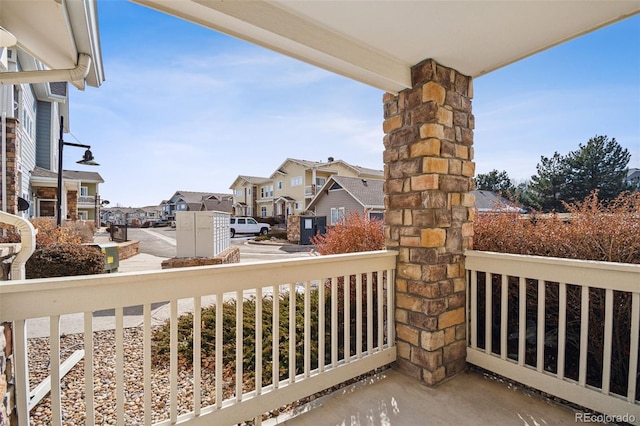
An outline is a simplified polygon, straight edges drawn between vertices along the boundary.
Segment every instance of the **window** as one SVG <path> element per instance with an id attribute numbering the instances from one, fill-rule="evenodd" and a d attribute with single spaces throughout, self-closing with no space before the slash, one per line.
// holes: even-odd
<path id="1" fill-rule="evenodd" d="M 247 219 L 242 218 L 238 219 L 238 224 L 246 224 L 246 220 Z"/>
<path id="2" fill-rule="evenodd" d="M 274 187 L 273 185 L 269 185 L 268 187 L 269 195 L 267 196 L 272 197 L 274 196 Z"/>
<path id="3" fill-rule="evenodd" d="M 251 188 L 246 188 L 246 194 L 247 196 L 251 195 Z"/>
<path id="4" fill-rule="evenodd" d="M 257 223 L 257 221 L 255 219 L 251 218 L 247 218 L 247 224 L 252 224 L 256 225 Z"/>
<path id="5" fill-rule="evenodd" d="M 277 184 L 277 189 L 280 190 L 282 189 L 282 181 L 278 181 Z"/>
<path id="6" fill-rule="evenodd" d="M 335 225 L 343 221 L 345 214 L 345 209 L 344 207 L 341 207 L 337 208 L 331 208 L 331 225 Z"/>
<path id="7" fill-rule="evenodd" d="M 302 176 L 299 176 L 291 178 L 291 186 L 299 186 L 303 184 Z"/>
<path id="8" fill-rule="evenodd" d="M 84 220 L 84 221 L 88 220 L 88 213 L 85 211 L 78 211 L 78 217 L 80 220 Z"/>
<path id="9" fill-rule="evenodd" d="M 88 187 L 86 186 L 81 186 L 80 191 L 80 195 L 83 196 L 88 196 Z"/>
<path id="10" fill-rule="evenodd" d="M 261 217 L 265 218 L 266 216 L 267 218 L 267 208 L 266 206 L 262 206 L 261 209 Z"/>
<path id="11" fill-rule="evenodd" d="M 317 177 L 316 180 L 316 185 L 319 187 L 323 186 L 325 184 L 326 180 L 326 178 Z"/>
<path id="12" fill-rule="evenodd" d="M 299 201 L 298 203 L 297 201 L 295 204 L 295 210 L 301 210 L 300 205 Z"/>
<path id="13" fill-rule="evenodd" d="M 238 189 L 235 191 L 235 195 L 239 197 L 241 197 L 243 193 L 242 189 Z"/>
<path id="14" fill-rule="evenodd" d="M 372 220 L 376 219 L 382 221 L 383 219 L 383 213 L 381 212 L 369 212 L 369 219 Z"/>
<path id="15" fill-rule="evenodd" d="M 38 199 L 38 216 L 45 217 L 52 217 L 56 216 L 56 200 L 50 200 Z"/>
<path id="16" fill-rule="evenodd" d="M 260 190 L 260 196 L 261 198 L 265 198 L 267 195 L 267 187 L 261 187 Z"/>

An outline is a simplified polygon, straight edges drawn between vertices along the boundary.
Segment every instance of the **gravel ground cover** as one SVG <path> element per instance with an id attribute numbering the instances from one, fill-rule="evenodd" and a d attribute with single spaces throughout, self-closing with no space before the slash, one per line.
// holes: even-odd
<path id="1" fill-rule="evenodd" d="M 95 424 L 105 425 L 116 424 L 116 407 L 115 334 L 114 330 L 93 332 L 94 357 L 93 361 Z M 125 418 L 123 422 L 127 425 L 140 425 L 144 423 L 143 363 L 143 332 L 141 327 L 124 328 L 124 338 Z M 84 358 L 61 379 L 62 424 L 72 426 L 85 424 L 84 375 Z M 169 418 L 170 385 L 169 363 L 165 365 L 152 365 L 152 422 L 159 422 Z M 49 357 L 49 338 L 33 338 L 28 340 L 28 353 L 31 391 L 50 374 Z M 185 414 L 193 410 L 193 368 L 185 362 L 178 362 L 178 415 Z M 202 407 L 215 404 L 215 382 L 213 362 L 209 359 L 202 359 L 201 395 Z M 374 373 L 372 372 L 272 411 L 262 417 L 264 419 L 287 412 Z M 30 412 L 31 425 L 42 426 L 51 425 L 51 406 L 50 393 Z M 83 334 L 70 334 L 60 337 L 61 363 L 76 350 L 84 349 Z M 233 368 L 224 368 L 223 396 L 226 400 L 235 394 L 235 373 Z M 245 391 L 253 389 L 253 381 L 245 380 L 243 387 Z"/>

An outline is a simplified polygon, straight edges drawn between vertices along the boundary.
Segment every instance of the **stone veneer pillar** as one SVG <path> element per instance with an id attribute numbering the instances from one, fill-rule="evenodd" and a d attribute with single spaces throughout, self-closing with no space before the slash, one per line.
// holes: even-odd
<path id="1" fill-rule="evenodd" d="M 396 329 L 398 353 L 397 369 L 429 385 L 434 385 L 464 370 L 466 353 L 465 300 L 465 274 L 463 250 L 472 246 L 474 203 L 472 191 L 475 165 L 473 161 L 473 136 L 474 120 L 471 109 L 472 79 L 429 59 L 412 68 L 412 87 L 394 95 L 388 93 L 384 95 L 385 231 L 387 248 L 399 250 L 396 278 Z"/>
<path id="2" fill-rule="evenodd" d="M 16 118 L 6 118 L 6 125 L 6 184 L 7 198 L 6 202 L 7 208 L 6 213 L 17 214 L 18 212 L 18 175 L 16 154 L 17 140 L 17 134 L 16 130 L 18 125 Z M 0 162 L 2 159 L 2 153 L 0 148 Z M 0 190 L 0 203 L 2 199 L 2 194 Z M 0 172 L 0 183 L 2 180 L 2 175 Z"/>

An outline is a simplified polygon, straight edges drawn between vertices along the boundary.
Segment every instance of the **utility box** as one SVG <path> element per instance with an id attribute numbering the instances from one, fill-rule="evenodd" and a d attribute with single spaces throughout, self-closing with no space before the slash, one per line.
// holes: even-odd
<path id="1" fill-rule="evenodd" d="M 89 246 L 94 247 L 100 251 L 104 257 L 105 265 L 104 272 L 109 273 L 117 272 L 119 267 L 119 255 L 118 248 L 117 244 L 98 244 L 94 243 L 92 244 L 86 244 Z"/>
<path id="2" fill-rule="evenodd" d="M 229 247 L 229 220 L 230 216 L 228 213 L 213 211 L 202 211 L 198 212 L 176 212 L 176 249 L 178 258 L 189 257 L 206 257 L 208 258 L 217 256 L 220 252 Z"/>

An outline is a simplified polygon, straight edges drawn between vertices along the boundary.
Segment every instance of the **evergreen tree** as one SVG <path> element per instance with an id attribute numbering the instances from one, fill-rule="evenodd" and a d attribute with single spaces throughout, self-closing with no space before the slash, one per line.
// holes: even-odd
<path id="1" fill-rule="evenodd" d="M 503 196 L 508 197 L 514 194 L 515 188 L 506 171 L 499 172 L 495 169 L 486 174 L 478 174 L 475 180 L 476 189 L 490 191 L 503 194 Z"/>
<path id="2" fill-rule="evenodd" d="M 627 149 L 622 148 L 613 137 L 610 141 L 606 135 L 590 138 L 586 145 L 580 144 L 579 149 L 568 154 L 566 158 L 567 173 L 566 178 L 567 183 L 566 188 L 566 201 L 582 200 L 595 190 L 599 191 L 599 199 L 604 200 L 612 199 L 629 187 L 626 182 L 627 168 L 631 156 Z"/>
<path id="3" fill-rule="evenodd" d="M 543 211 L 563 211 L 562 201 L 566 194 L 566 158 L 556 152 L 550 157 L 541 156 L 541 161 L 536 165 L 537 175 L 532 176 L 529 186 L 530 196 L 530 201 L 532 206 Z"/>

